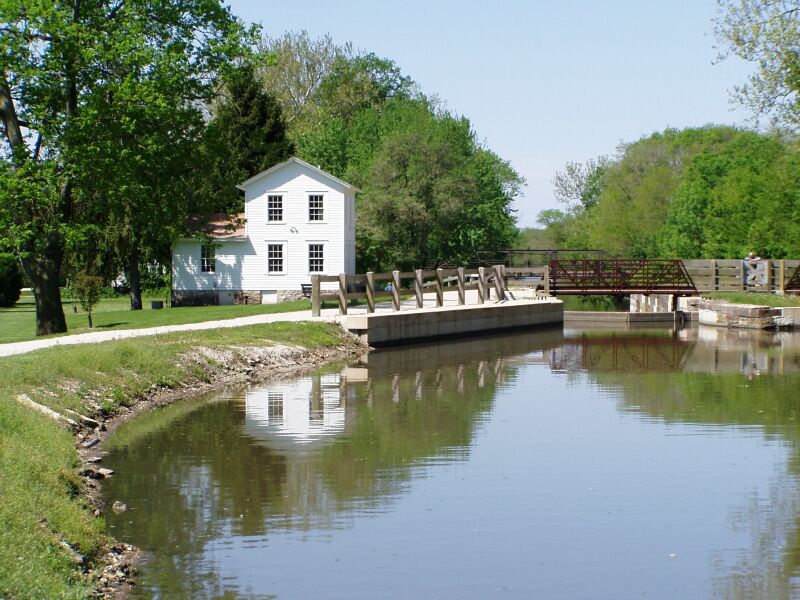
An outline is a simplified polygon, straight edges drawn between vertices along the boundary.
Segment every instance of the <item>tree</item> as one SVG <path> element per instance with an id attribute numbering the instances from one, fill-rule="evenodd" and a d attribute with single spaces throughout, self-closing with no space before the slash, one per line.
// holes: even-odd
<path id="1" fill-rule="evenodd" d="M 57 0 L 43 3 L 9 0 L 0 4 L 3 43 L 0 47 L 0 115 L 5 143 L 2 150 L 4 180 L 0 189 L 0 233 L 15 249 L 33 286 L 37 312 L 37 335 L 66 331 L 58 283 L 67 242 L 84 224 L 104 215 L 114 215 L 121 204 L 108 200 L 113 176 L 92 184 L 78 175 L 90 171 L 110 175 L 121 165 L 131 171 L 132 151 L 137 170 L 163 152 L 138 151 L 152 139 L 130 134 L 147 125 L 153 109 L 199 111 L 199 104 L 210 99 L 214 77 L 227 61 L 240 52 L 244 32 L 229 10 L 215 0 L 199 0 L 189 3 L 176 0 L 80 1 Z M 173 140 L 170 121 L 158 118 L 162 137 Z M 151 204 L 139 206 L 131 211 L 146 216 Z M 105 135 L 106 127 L 113 127 L 118 135 Z M 98 162 L 111 168 L 96 169 Z"/>
<path id="2" fill-rule="evenodd" d="M 74 276 L 70 286 L 71 293 L 77 298 L 82 309 L 87 312 L 88 322 L 89 328 L 93 328 L 92 315 L 93 308 L 99 303 L 103 286 L 103 278 L 83 271 Z"/>
<path id="3" fill-rule="evenodd" d="M 364 269 L 410 268 L 448 263 L 463 263 L 474 259 L 478 250 L 507 246 L 516 235 L 511 204 L 523 180 L 508 165 L 490 152 L 476 146 L 468 121 L 447 116 L 437 119 L 429 114 L 428 120 L 417 127 L 388 134 L 383 138 L 360 185 L 364 191 L 360 200 L 357 241 L 358 259 Z"/>
<path id="4" fill-rule="evenodd" d="M 595 206 L 602 190 L 602 176 L 609 163 L 609 158 L 602 156 L 597 159 L 591 159 L 584 163 L 568 161 L 563 171 L 557 172 L 553 180 L 554 194 L 557 201 L 567 206 L 568 210 L 581 209 L 586 210 Z"/>
<path id="5" fill-rule="evenodd" d="M 268 93 L 256 78 L 253 65 L 245 63 L 228 74 L 222 96 L 216 105 L 204 137 L 204 149 L 206 160 L 205 192 L 209 198 L 207 203 L 219 212 L 241 212 L 241 196 L 236 186 L 248 178 L 290 157 L 294 152 L 294 145 L 288 140 L 280 104 L 275 97 Z"/>
<path id="6" fill-rule="evenodd" d="M 800 4 L 795 0 L 719 0 L 720 15 L 716 23 L 716 36 L 725 47 L 721 57 L 735 55 L 756 65 L 756 72 L 751 75 L 746 83 L 734 89 L 734 99 L 753 110 L 757 116 L 771 116 L 774 122 L 796 130 L 800 125 L 800 40 Z"/>
<path id="7" fill-rule="evenodd" d="M 321 83 L 330 72 L 338 59 L 352 57 L 353 51 L 350 42 L 341 46 L 335 44 L 329 34 L 313 40 L 306 30 L 297 33 L 289 32 L 278 38 L 265 37 L 258 45 L 261 62 L 259 73 L 265 88 L 278 99 L 283 109 L 285 119 L 293 134 L 299 136 L 320 124 L 322 120 L 315 96 Z"/>

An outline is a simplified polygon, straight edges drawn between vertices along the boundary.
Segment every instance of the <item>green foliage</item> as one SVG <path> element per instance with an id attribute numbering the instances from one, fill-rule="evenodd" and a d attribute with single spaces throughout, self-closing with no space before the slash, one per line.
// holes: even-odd
<path id="1" fill-rule="evenodd" d="M 479 144 L 468 120 L 441 109 L 417 90 L 416 85 L 393 61 L 368 53 L 354 53 L 350 45 L 336 46 L 329 37 L 313 40 L 304 32 L 264 42 L 265 59 L 264 80 L 283 89 L 275 92 L 288 116 L 289 137 L 294 140 L 300 157 L 361 188 L 357 210 L 357 269 L 361 271 L 471 261 L 479 249 L 509 246 L 517 235 L 511 204 L 523 181 L 508 163 Z"/>
<path id="2" fill-rule="evenodd" d="M 240 194 L 236 186 L 250 177 L 290 157 L 294 152 L 294 147 L 287 137 L 281 107 L 276 98 L 265 91 L 255 75 L 254 68 L 250 63 L 245 63 L 228 74 L 221 101 L 216 105 L 213 116 L 206 129 L 203 146 L 207 167 L 203 181 L 208 206 L 219 212 L 238 212 L 242 210 Z"/>
<path id="3" fill-rule="evenodd" d="M 0 307 L 11 307 L 18 301 L 23 284 L 22 274 L 19 267 L 17 258 L 14 255 L 6 253 L 0 253 Z"/>
<path id="4" fill-rule="evenodd" d="M 39 3 L 11 0 L 0 4 L 0 22 L 4 22 L 0 67 L 0 97 L 4 111 L 3 180 L 0 190 L 0 235 L 11 242 L 37 292 L 38 333 L 57 333 L 66 329 L 58 295 L 57 280 L 66 249 L 83 251 L 74 262 L 83 268 L 91 257 L 103 257 L 104 268 L 114 268 L 103 255 L 137 261 L 140 248 L 164 252 L 172 226 L 182 226 L 185 204 L 173 201 L 185 191 L 194 143 L 203 124 L 201 105 L 212 97 L 216 73 L 242 52 L 247 35 L 228 9 L 215 0 L 81 3 L 58 1 Z"/>
<path id="5" fill-rule="evenodd" d="M 668 130 L 622 146 L 617 156 L 604 162 L 602 170 L 573 167 L 568 173 L 580 175 L 573 184 L 566 211 L 550 211 L 540 215 L 541 221 L 560 247 L 600 248 L 622 257 L 739 258 L 751 250 L 772 258 L 800 255 L 800 226 L 797 218 L 800 213 L 800 179 L 798 175 L 798 150 L 793 141 L 728 127 L 709 126 L 682 130 Z M 581 202 L 581 190 L 600 190 L 589 204 Z"/>
<path id="6" fill-rule="evenodd" d="M 800 10 L 794 0 L 718 0 L 721 15 L 716 24 L 716 35 L 725 48 L 722 59 L 731 54 L 756 65 L 756 72 L 750 75 L 747 82 L 734 90 L 734 99 L 753 110 L 757 117 L 770 116 L 775 124 L 787 126 L 795 130 L 800 126 L 800 52 Z"/>

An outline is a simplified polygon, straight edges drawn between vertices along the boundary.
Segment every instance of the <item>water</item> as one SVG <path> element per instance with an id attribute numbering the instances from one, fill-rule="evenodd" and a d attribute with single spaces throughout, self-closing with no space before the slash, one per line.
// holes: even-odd
<path id="1" fill-rule="evenodd" d="M 180 402 L 140 417 L 115 433 L 105 462 L 117 472 L 105 485 L 106 502 L 125 501 L 128 512 L 106 515 L 109 533 L 146 550 L 135 596 L 145 598 L 789 598 L 800 597 L 800 480 L 799 428 L 800 336 L 700 330 L 549 331 L 380 351 L 355 364 L 327 368 L 314 375 Z"/>

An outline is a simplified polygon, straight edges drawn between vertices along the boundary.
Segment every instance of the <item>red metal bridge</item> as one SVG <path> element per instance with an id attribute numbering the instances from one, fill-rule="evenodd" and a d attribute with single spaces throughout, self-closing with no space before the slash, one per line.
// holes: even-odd
<path id="1" fill-rule="evenodd" d="M 479 257 L 479 264 L 504 264 L 509 278 L 530 278 L 526 272 L 547 266 L 548 282 L 547 288 L 552 295 L 627 295 L 637 293 L 647 294 L 698 295 L 697 289 L 681 260 L 667 259 L 619 259 L 602 250 L 527 250 L 507 249 L 483 252 Z"/>
<path id="2" fill-rule="evenodd" d="M 697 295 L 697 290 L 691 278 L 680 260 L 636 259 L 555 259 L 549 261 L 549 283 L 550 293 L 554 295 L 609 295 L 652 294 Z"/>

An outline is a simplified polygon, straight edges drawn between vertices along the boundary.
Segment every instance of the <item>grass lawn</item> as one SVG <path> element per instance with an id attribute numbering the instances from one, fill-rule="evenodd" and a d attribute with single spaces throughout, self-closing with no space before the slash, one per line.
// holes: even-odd
<path id="1" fill-rule="evenodd" d="M 102 299 L 93 312 L 94 330 L 135 329 L 159 326 L 200 322 L 261 314 L 287 312 L 310 309 L 310 300 L 302 300 L 266 305 L 241 305 L 167 308 L 156 310 L 150 308 L 150 300 L 163 300 L 163 298 L 143 298 L 144 309 L 140 311 L 131 311 L 128 296 Z M 0 308 L 0 344 L 35 339 L 35 306 L 32 294 L 24 293 L 13 308 Z M 80 307 L 76 300 L 64 299 L 63 305 L 69 334 L 89 332 L 87 315 Z"/>
<path id="2" fill-rule="evenodd" d="M 771 293 L 751 292 L 713 292 L 707 296 L 716 300 L 724 300 L 736 304 L 745 304 L 764 305 L 772 307 L 785 307 L 800 306 L 800 296 L 789 294 L 783 296 Z"/>
<path id="3" fill-rule="evenodd" d="M 98 409 L 87 408 L 87 400 L 96 400 L 105 415 L 113 415 L 117 408 L 148 392 L 153 384 L 170 387 L 209 376 L 200 365 L 181 366 L 180 357 L 195 347 L 268 346 L 277 343 L 299 344 L 309 348 L 337 347 L 342 344 L 342 332 L 333 324 L 304 322 L 257 325 L 232 329 L 184 332 L 154 336 L 143 342 L 142 338 L 46 349 L 22 355 L 0 358 L 0 549 L 0 598 L 62 598 L 75 599 L 91 597 L 92 584 L 58 542 L 65 541 L 85 557 L 91 567 L 105 544 L 104 521 L 90 512 L 80 492 L 83 482 L 78 473 L 80 465 L 72 434 L 49 419 L 18 403 L 14 398 L 21 393 L 62 413 L 67 408 L 96 416 Z"/>

